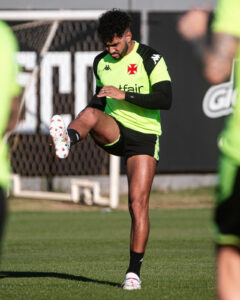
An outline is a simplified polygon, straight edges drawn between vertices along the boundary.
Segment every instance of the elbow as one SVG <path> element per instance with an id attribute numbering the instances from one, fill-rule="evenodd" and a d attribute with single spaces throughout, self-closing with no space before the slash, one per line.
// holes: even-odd
<path id="1" fill-rule="evenodd" d="M 165 92 L 165 110 L 169 110 L 171 108 L 172 104 L 172 87 L 170 82 L 169 81 L 167 88 Z"/>
<path id="2" fill-rule="evenodd" d="M 154 109 L 163 110 L 169 110 L 171 108 L 172 102 L 172 97 L 165 97 L 164 101 L 163 98 L 160 104 L 158 103 Z"/>
<path id="3" fill-rule="evenodd" d="M 169 110 L 171 108 L 172 104 L 172 91 L 170 88 L 166 96 L 165 107 L 164 108 L 165 110 Z"/>
<path id="4" fill-rule="evenodd" d="M 169 110 L 171 108 L 172 104 L 172 97 L 171 95 L 168 99 L 166 107 L 166 110 Z"/>
<path id="5" fill-rule="evenodd" d="M 171 104 L 167 105 L 169 106 L 166 106 L 165 110 L 170 110 L 171 106 Z"/>

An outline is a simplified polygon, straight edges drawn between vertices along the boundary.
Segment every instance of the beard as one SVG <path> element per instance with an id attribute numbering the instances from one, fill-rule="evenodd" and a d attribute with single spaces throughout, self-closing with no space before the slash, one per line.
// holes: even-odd
<path id="1" fill-rule="evenodd" d="M 119 60 L 123 58 L 126 54 L 128 52 L 129 46 L 127 43 L 128 42 L 126 42 L 122 51 L 120 52 L 113 53 L 113 55 L 115 54 L 118 56 L 112 56 L 114 59 Z"/>

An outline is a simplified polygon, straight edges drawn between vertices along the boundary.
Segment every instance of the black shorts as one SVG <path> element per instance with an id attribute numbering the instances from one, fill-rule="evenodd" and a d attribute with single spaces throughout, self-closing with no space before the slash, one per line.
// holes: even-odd
<path id="1" fill-rule="evenodd" d="M 240 166 L 228 157 L 222 155 L 220 161 L 219 178 L 219 182 L 217 192 L 217 200 L 214 219 L 216 231 L 216 243 L 219 245 L 230 245 L 240 247 Z"/>
<path id="2" fill-rule="evenodd" d="M 137 155 L 148 155 L 154 157 L 158 162 L 159 158 L 159 149 L 160 151 L 159 142 L 159 135 L 153 134 L 147 134 L 136 131 L 126 127 L 116 120 L 120 130 L 120 135 L 117 141 L 113 142 L 112 144 L 104 145 L 96 143 L 107 152 L 114 155 L 119 156 L 124 156 L 126 159 L 132 156 Z"/>

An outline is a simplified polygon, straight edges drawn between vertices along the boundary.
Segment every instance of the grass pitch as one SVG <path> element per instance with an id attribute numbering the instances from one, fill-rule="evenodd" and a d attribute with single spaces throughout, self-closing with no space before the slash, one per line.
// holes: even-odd
<path id="1" fill-rule="evenodd" d="M 4 243 L 2 259 L 0 270 L 0 299 L 25 299 L 85 299 L 103 300 L 112 299 L 142 299 L 199 300 L 215 299 L 215 286 L 214 255 L 211 230 L 211 217 L 212 211 L 209 207 L 199 209 L 180 209 L 150 210 L 151 228 L 150 237 L 141 272 L 142 290 L 136 291 L 125 291 L 119 288 L 123 280 L 128 263 L 129 251 L 129 233 L 130 219 L 127 211 L 115 211 L 104 214 L 102 210 L 88 211 L 65 211 L 61 212 L 31 211 L 26 212 L 20 211 L 10 212 Z"/>

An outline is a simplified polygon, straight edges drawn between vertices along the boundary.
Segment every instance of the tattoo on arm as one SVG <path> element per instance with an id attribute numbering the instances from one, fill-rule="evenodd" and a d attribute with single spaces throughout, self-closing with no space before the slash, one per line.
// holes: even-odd
<path id="1" fill-rule="evenodd" d="M 237 51 L 238 45 L 238 38 L 228 34 L 218 33 L 214 33 L 211 47 L 206 50 L 204 57 L 204 63 L 205 75 L 209 81 L 215 83 L 219 83 L 228 77 L 231 73 L 232 63 Z"/>
<path id="2" fill-rule="evenodd" d="M 229 60 L 232 61 L 237 51 L 238 43 L 238 38 L 234 36 L 227 34 L 219 33 L 217 33 L 213 35 L 212 49 L 211 53 L 215 56 L 225 60 Z"/>

